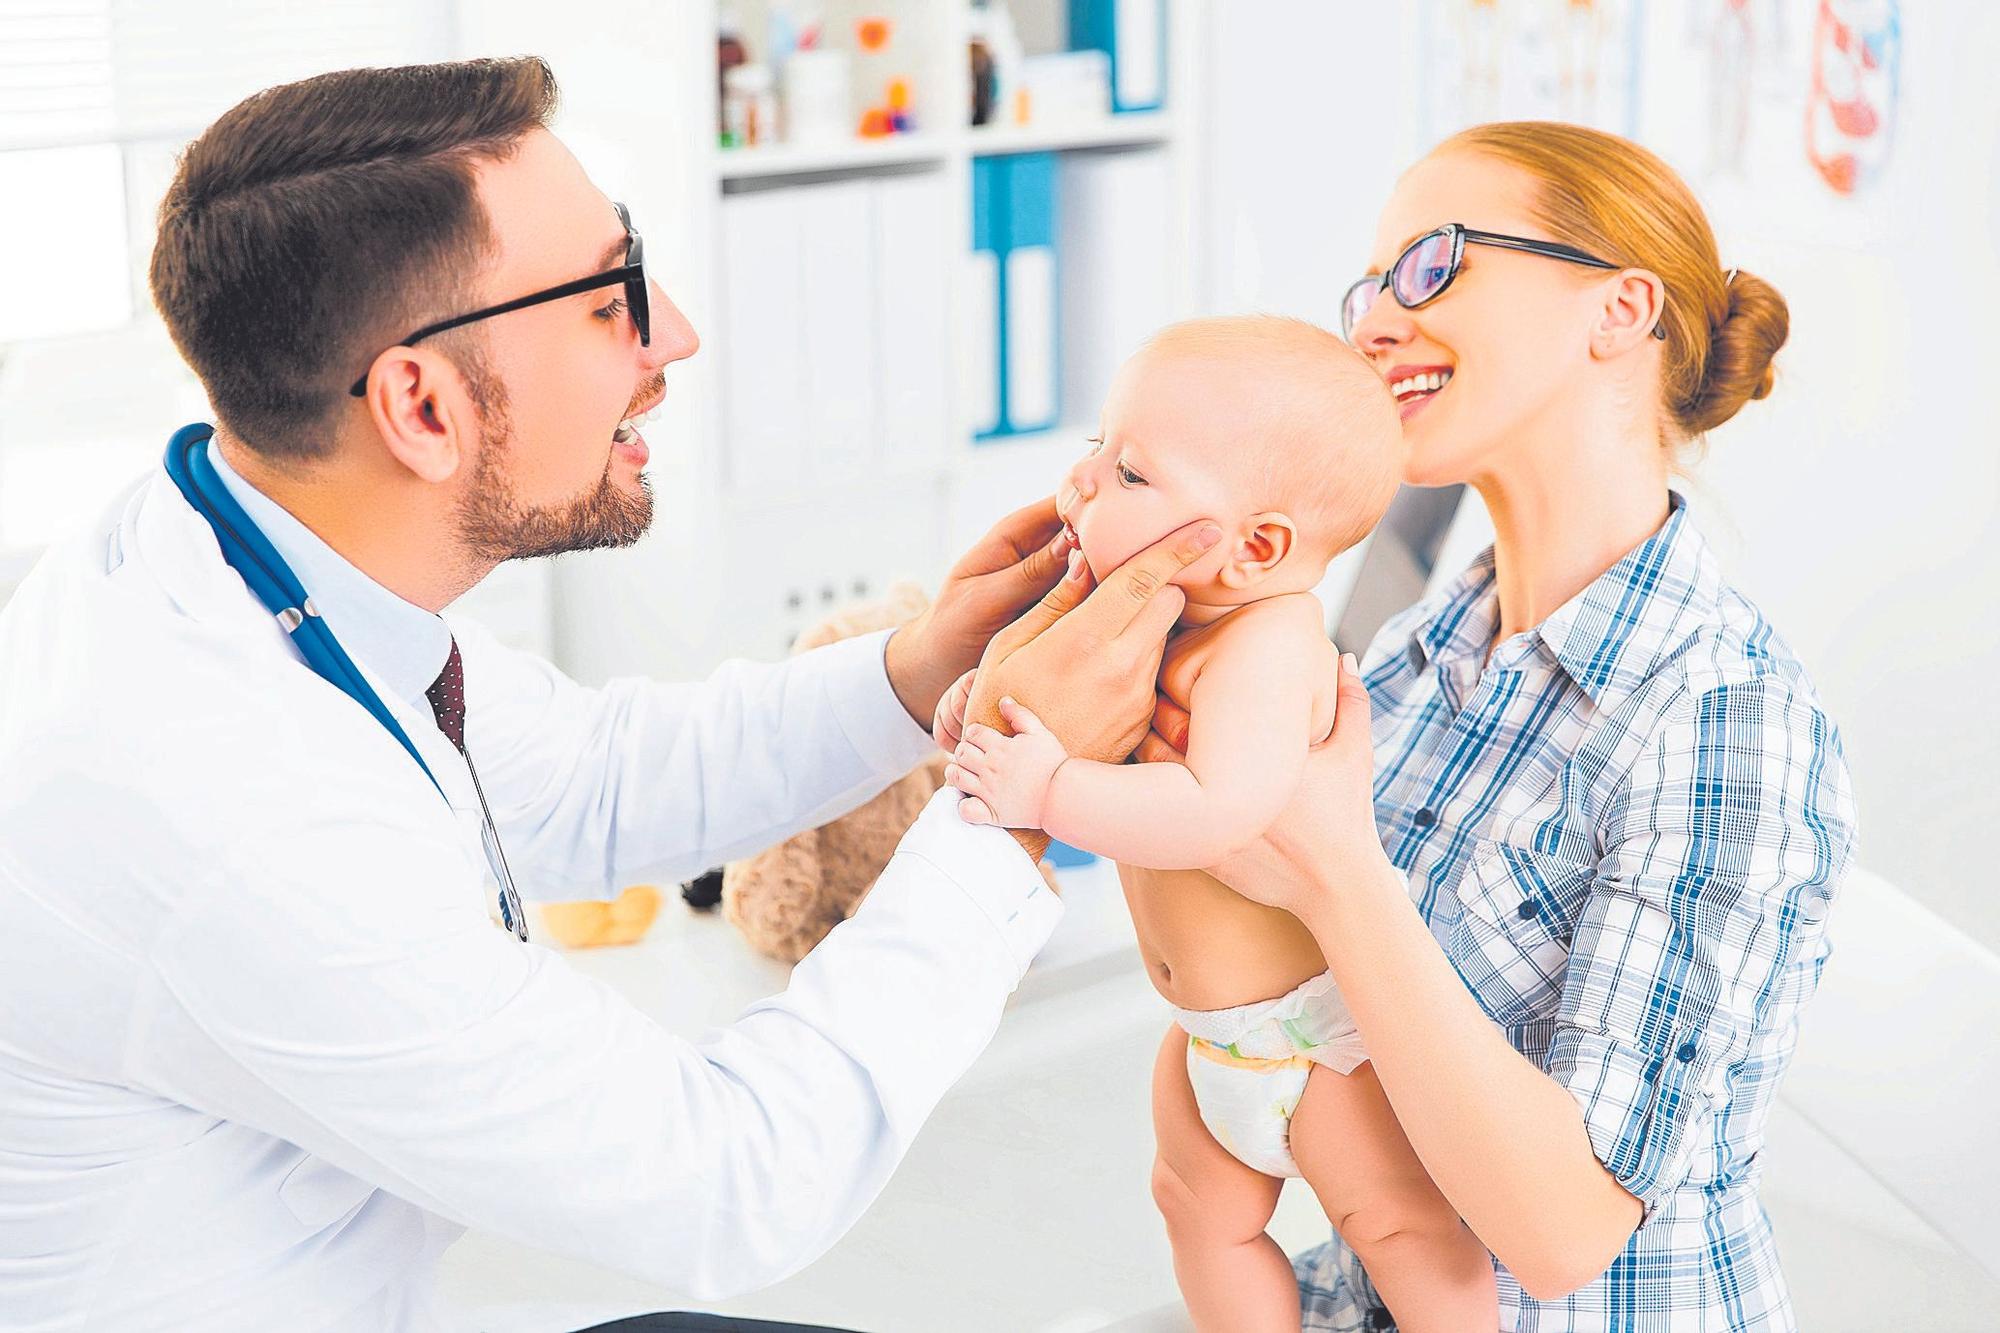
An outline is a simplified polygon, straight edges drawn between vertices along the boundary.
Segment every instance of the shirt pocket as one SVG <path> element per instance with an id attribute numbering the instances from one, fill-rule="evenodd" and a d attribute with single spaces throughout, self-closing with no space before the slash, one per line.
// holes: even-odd
<path id="1" fill-rule="evenodd" d="M 1480 841 L 1457 887 L 1461 913 L 1446 935 L 1446 953 L 1487 1014 L 1500 1025 L 1511 1026 L 1556 1015 L 1570 958 L 1574 925 L 1595 875 L 1595 866 L 1558 853 L 1536 852 L 1502 842 Z"/>

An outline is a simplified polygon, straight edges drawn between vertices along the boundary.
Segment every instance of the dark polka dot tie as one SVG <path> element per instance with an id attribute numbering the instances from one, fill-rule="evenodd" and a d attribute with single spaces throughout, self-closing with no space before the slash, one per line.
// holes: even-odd
<path id="1" fill-rule="evenodd" d="M 439 728 L 461 753 L 465 752 L 464 729 L 465 724 L 464 681 L 461 654 L 453 638 L 448 659 L 442 671 L 426 692 Z"/>

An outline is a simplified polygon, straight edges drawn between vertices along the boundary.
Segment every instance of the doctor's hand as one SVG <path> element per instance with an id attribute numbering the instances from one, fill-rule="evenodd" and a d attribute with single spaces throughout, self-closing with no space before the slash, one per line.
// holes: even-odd
<path id="1" fill-rule="evenodd" d="M 899 699 L 914 720 L 932 726 L 941 698 L 950 686 L 978 663 L 989 641 L 1062 578 L 1070 548 L 1051 497 L 1029 505 L 1005 517 L 952 567 L 931 606 L 890 638 L 885 657 L 889 679 Z"/>
<path id="2" fill-rule="evenodd" d="M 966 671 L 947 691 L 939 702 L 932 729 L 934 741 L 947 754 L 954 752 L 960 743 L 965 724 L 965 712 L 975 675 L 975 671 Z"/>
<path id="3" fill-rule="evenodd" d="M 1039 718 L 1068 754 L 1102 762 L 1119 762 L 1147 732 L 1154 704 L 1155 681 L 1168 633 L 1185 605 L 1184 593 L 1170 581 L 1220 541 L 1220 527 L 1206 519 L 1187 525 L 1134 556 L 1094 587 L 1087 563 L 1078 555 L 1069 573 L 1028 612 L 994 636 L 983 654 L 964 714 L 964 720 L 1011 734 L 1000 713 L 1000 698 L 1010 697 Z M 1026 848 L 1036 855 L 1048 840 L 1040 834 L 1017 833 Z"/>

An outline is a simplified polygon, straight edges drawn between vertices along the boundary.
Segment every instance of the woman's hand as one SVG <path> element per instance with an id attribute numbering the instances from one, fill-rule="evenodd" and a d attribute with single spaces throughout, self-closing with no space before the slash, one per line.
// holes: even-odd
<path id="1" fill-rule="evenodd" d="M 1259 839 L 1208 872 L 1248 899 L 1306 917 L 1331 888 L 1386 860 L 1374 821 L 1371 722 L 1368 696 L 1352 654 L 1344 654 L 1339 661 L 1335 723 L 1327 740 L 1311 748 L 1300 785 L 1280 816 Z M 1133 757 L 1142 762 L 1184 762 L 1189 715 L 1175 702 L 1161 695 L 1156 703 L 1154 730 L 1139 745 Z"/>

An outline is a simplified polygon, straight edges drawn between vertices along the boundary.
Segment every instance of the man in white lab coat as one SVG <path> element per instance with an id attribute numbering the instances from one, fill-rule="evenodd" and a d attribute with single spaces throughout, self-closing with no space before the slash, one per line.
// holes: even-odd
<path id="1" fill-rule="evenodd" d="M 790 988 L 699 1043 L 674 1039 L 615 994 L 493 923 L 518 917 L 503 884 L 557 898 L 612 891 L 642 871 L 691 874 L 851 809 L 916 762 L 944 688 L 985 654 L 975 716 L 1012 691 L 1084 753 L 1121 756 L 1146 729 L 1160 644 L 1181 603 L 1168 579 L 1215 540 L 1212 524 L 1172 535 L 1090 592 L 1045 503 L 1012 516 L 958 565 L 918 623 L 772 665 L 730 665 L 699 686 L 622 680 L 592 691 L 439 610 L 504 559 L 634 541 L 651 518 L 638 419 L 667 393 L 666 366 L 696 351 L 695 332 L 647 278 L 635 230 L 545 127 L 555 90 L 545 66 L 531 60 L 347 72 L 272 90 L 234 108 L 190 147 L 163 205 L 152 287 L 170 332 L 208 390 L 219 424 L 175 436 L 180 472 L 146 478 L 86 535 L 49 553 L 0 618 L 0 1324 L 33 1328 L 447 1328 L 430 1282 L 438 1256 L 467 1225 L 611 1265 L 705 1299 L 774 1282 L 826 1250 L 871 1202 L 943 1092 L 974 1059 L 1061 909 L 1034 869 L 1035 838 L 961 823 L 948 790 L 923 814 L 860 912 L 796 969 Z M 280 607 L 251 569 L 284 565 L 305 595 Z M 356 668 L 351 685 L 323 665 L 330 639 Z"/>

